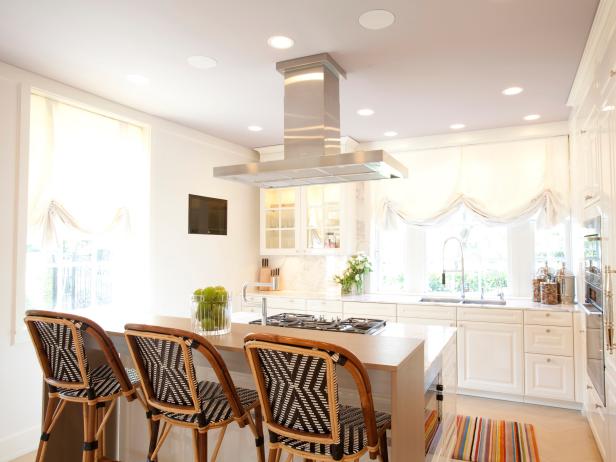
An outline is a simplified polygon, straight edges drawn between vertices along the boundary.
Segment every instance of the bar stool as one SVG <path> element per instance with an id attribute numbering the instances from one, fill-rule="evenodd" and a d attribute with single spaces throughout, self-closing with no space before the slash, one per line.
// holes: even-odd
<path id="1" fill-rule="evenodd" d="M 130 401 L 134 400 L 137 396 L 135 387 L 139 384 L 135 370 L 124 368 L 113 344 L 102 328 L 89 319 L 71 314 L 36 310 L 26 311 L 25 322 L 34 345 L 44 376 L 44 380 L 48 389 L 48 402 L 42 427 L 42 432 L 35 461 L 40 462 L 44 460 L 47 444 L 53 429 L 64 409 L 67 402 L 81 403 L 83 408 L 84 441 L 82 462 L 93 462 L 97 460 L 111 460 L 104 457 L 104 428 L 119 397 L 123 395 Z M 90 367 L 84 344 L 84 334 L 91 336 L 97 343 L 105 356 L 105 363 L 93 369 Z"/>
<path id="2" fill-rule="evenodd" d="M 245 339 L 245 351 L 256 383 L 265 423 L 269 433 L 269 462 L 279 462 L 283 450 L 288 453 L 288 461 L 297 455 L 308 461 L 358 461 L 367 451 L 371 459 L 388 460 L 386 431 L 391 425 L 390 415 L 374 410 L 370 382 L 366 369 L 350 351 L 332 344 L 310 340 L 269 334 L 249 334 Z M 337 366 L 343 366 L 353 377 L 360 397 L 361 408 L 342 405 L 338 402 Z"/>
<path id="3" fill-rule="evenodd" d="M 141 378 L 142 387 L 150 412 L 148 416 L 153 422 L 147 462 L 155 462 L 159 452 L 172 427 L 177 426 L 191 428 L 193 436 L 194 458 L 196 462 L 207 462 L 207 433 L 210 429 L 221 428 L 212 456 L 212 462 L 216 460 L 228 425 L 235 421 L 242 428 L 248 425 L 255 437 L 258 462 L 264 462 L 262 416 L 256 391 L 235 387 L 225 363 L 216 349 L 203 337 L 188 331 L 154 326 L 127 324 L 125 335 L 135 365 Z M 218 382 L 197 381 L 192 353 L 195 349 L 204 356 L 216 374 Z M 159 424 L 163 422 L 159 437 Z M 254 421 L 251 414 L 254 410 Z"/>

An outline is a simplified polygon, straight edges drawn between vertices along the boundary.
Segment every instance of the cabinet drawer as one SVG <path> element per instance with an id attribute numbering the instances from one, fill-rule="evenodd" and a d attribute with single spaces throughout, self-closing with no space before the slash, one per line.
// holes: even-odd
<path id="1" fill-rule="evenodd" d="M 566 312 L 560 312 L 537 310 L 526 310 L 524 316 L 524 320 L 525 324 L 535 325 L 566 326 L 572 326 L 572 313 Z"/>
<path id="2" fill-rule="evenodd" d="M 440 319 L 456 321 L 456 307 L 436 306 L 412 305 L 399 304 L 397 307 L 397 313 L 399 317 L 418 318 Z"/>
<path id="3" fill-rule="evenodd" d="M 507 309 L 483 308 L 458 308 L 458 321 L 491 322 L 495 323 L 516 324 L 522 324 L 523 320 L 523 313 L 521 310 Z"/>
<path id="4" fill-rule="evenodd" d="M 572 328 L 567 327 L 545 326 L 531 326 L 527 325 L 524 330 L 525 334 L 525 353 L 546 354 L 564 356 L 573 356 L 573 333 Z"/>
<path id="5" fill-rule="evenodd" d="M 526 354 L 525 368 L 526 372 L 525 376 L 526 394 L 528 396 L 569 401 L 574 401 L 574 370 L 573 359 L 568 357 L 545 355 Z"/>
<path id="6" fill-rule="evenodd" d="M 313 299 L 306 301 L 306 307 L 308 312 L 323 312 L 338 313 L 342 314 L 342 302 L 335 300 L 329 300 Z"/>
<path id="7" fill-rule="evenodd" d="M 343 308 L 345 317 L 350 317 L 356 315 L 378 318 L 382 319 L 386 316 L 395 320 L 396 316 L 396 305 L 394 304 L 360 302 L 344 302 Z"/>
<path id="8" fill-rule="evenodd" d="M 398 316 L 398 321 L 399 323 L 415 325 L 431 325 L 451 327 L 457 326 L 455 320 L 441 319 L 419 318 L 414 318 L 404 317 Z"/>
<path id="9" fill-rule="evenodd" d="M 269 296 L 271 297 L 267 297 L 267 301 L 268 307 L 279 309 L 284 309 L 296 311 L 305 311 L 306 305 L 306 300 L 302 299 L 283 297 L 273 297 Z"/>

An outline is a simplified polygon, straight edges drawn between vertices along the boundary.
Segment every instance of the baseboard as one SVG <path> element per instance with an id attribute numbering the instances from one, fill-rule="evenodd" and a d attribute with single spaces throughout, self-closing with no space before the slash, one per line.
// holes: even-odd
<path id="1" fill-rule="evenodd" d="M 40 427 L 37 425 L 16 433 L 4 437 L 0 439 L 0 462 L 7 462 L 36 450 L 40 434 Z"/>
<path id="2" fill-rule="evenodd" d="M 489 392 L 458 388 L 457 393 L 460 395 L 465 395 L 484 398 L 494 399 L 531 404 L 562 408 L 582 411 L 583 407 L 583 403 L 580 403 L 572 401 L 566 401 L 531 397 L 520 395 L 498 393 L 496 392 Z"/>

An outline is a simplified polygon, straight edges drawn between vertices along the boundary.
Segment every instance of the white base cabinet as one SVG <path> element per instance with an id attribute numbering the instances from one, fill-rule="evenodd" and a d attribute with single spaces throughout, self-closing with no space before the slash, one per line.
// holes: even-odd
<path id="1" fill-rule="evenodd" d="M 458 324 L 458 383 L 460 388 L 519 395 L 524 394 L 523 367 L 524 356 L 523 349 L 523 329 L 521 325 L 474 322 L 464 322 Z"/>
<path id="2" fill-rule="evenodd" d="M 556 399 L 566 401 L 573 401 L 575 392 L 574 385 L 574 369 L 573 358 L 569 357 L 532 354 L 526 354 L 525 363 L 525 383 L 526 381 L 525 394 L 529 396 L 541 398 Z"/>

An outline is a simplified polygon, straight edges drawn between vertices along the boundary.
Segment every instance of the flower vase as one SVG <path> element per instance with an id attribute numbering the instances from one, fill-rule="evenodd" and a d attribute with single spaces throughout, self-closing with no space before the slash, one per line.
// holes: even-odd
<path id="1" fill-rule="evenodd" d="M 364 295 L 365 293 L 365 275 L 361 274 L 359 279 L 354 282 L 352 286 L 352 295 L 357 296 Z"/>

